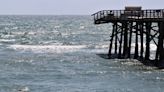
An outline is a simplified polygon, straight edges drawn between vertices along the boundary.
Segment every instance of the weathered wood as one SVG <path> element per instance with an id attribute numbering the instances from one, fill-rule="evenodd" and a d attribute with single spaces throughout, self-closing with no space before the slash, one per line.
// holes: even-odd
<path id="1" fill-rule="evenodd" d="M 117 43 L 118 35 L 117 37 L 118 33 L 118 26 L 116 21 L 115 26 L 116 24 L 115 33 L 115 54 L 117 54 Z"/>
<path id="2" fill-rule="evenodd" d="M 164 43 L 163 40 L 164 42 L 164 29 L 163 25 L 164 27 L 164 22 L 160 22 L 160 27 L 159 32 L 160 30 L 159 43 L 159 49 L 160 53 L 159 51 L 160 55 L 160 63 L 162 61 L 164 64 L 164 46 L 163 48 Z"/>
<path id="3" fill-rule="evenodd" d="M 159 41 L 160 37 L 160 33 L 158 37 L 158 42 L 157 47 L 155 59 L 156 61 L 156 66 L 158 64 L 159 60 L 159 52 L 160 52 L 159 48 L 160 40 Z M 159 31 L 158 29 L 159 32 L 161 30 L 161 26 L 159 21 L 158 23 L 158 27 Z"/>
<path id="4" fill-rule="evenodd" d="M 142 22 L 138 25 L 140 25 L 140 32 L 141 44 L 140 48 L 141 47 L 140 53 L 140 57 L 143 58 L 144 49 L 143 42 L 143 23 Z"/>
<path id="5" fill-rule="evenodd" d="M 149 60 L 150 54 L 150 36 L 151 26 L 151 22 L 147 22 L 146 25 L 146 47 L 145 60 Z"/>
<path id="6" fill-rule="evenodd" d="M 133 31 L 132 33 L 133 29 L 132 31 L 133 27 L 133 21 L 132 23 L 131 21 L 129 26 L 130 26 L 129 30 L 130 28 L 129 32 L 130 30 L 129 39 L 129 47 L 128 54 L 128 58 L 130 58 L 131 52 L 131 45 L 132 39 L 132 35 Z"/>
<path id="7" fill-rule="evenodd" d="M 130 6 L 131 7 L 127 6 L 125 7 L 125 11 L 141 11 L 142 9 L 142 7 L 138 7 Z"/>
<path id="8" fill-rule="evenodd" d="M 124 33 L 124 49 L 123 54 L 124 58 L 127 58 L 128 56 L 128 22 L 125 22 L 124 26 L 125 24 Z"/>
<path id="9" fill-rule="evenodd" d="M 113 24 L 112 36 L 111 37 L 109 49 L 108 53 L 109 59 L 111 57 L 111 53 L 113 44 L 113 40 L 115 31 L 115 24 Z"/>
<path id="10" fill-rule="evenodd" d="M 145 22 L 152 22 L 150 21 L 159 22 L 164 21 L 163 16 L 164 18 L 163 14 L 164 16 L 164 9 L 155 9 L 141 10 L 141 7 L 135 8 L 134 6 L 134 10 L 131 6 L 131 8 L 123 10 L 103 10 L 93 14 L 91 15 L 95 17 L 94 18 L 95 22 L 93 23 L 98 24 L 107 23 L 116 21 L 120 22 L 125 21 L 133 21 L 138 22 L 136 21 Z"/>
<path id="11" fill-rule="evenodd" d="M 122 58 L 122 46 L 123 34 L 123 29 L 124 31 L 123 25 L 122 25 L 120 37 L 120 42 L 119 51 L 118 58 Z"/>
<path id="12" fill-rule="evenodd" d="M 134 59 L 137 59 L 138 57 L 138 22 L 136 22 L 136 33 L 135 44 L 135 48 Z"/>
<path id="13" fill-rule="evenodd" d="M 163 47 L 164 43 L 164 22 L 159 22 L 159 37 L 157 49 L 158 52 L 156 54 L 156 59 L 158 59 L 158 58 L 160 59 L 156 62 L 156 66 L 158 66 L 160 68 L 164 68 L 164 45 Z"/>

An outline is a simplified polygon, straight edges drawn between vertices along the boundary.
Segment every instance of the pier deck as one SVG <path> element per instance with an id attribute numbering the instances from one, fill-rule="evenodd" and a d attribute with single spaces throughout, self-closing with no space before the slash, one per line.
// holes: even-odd
<path id="1" fill-rule="evenodd" d="M 141 22 L 145 21 L 144 22 L 148 21 L 152 21 L 156 22 L 160 21 L 164 21 L 163 16 L 164 18 L 164 9 L 150 9 L 146 10 L 134 10 L 136 11 L 132 10 L 103 10 L 93 14 L 92 15 L 94 18 L 95 24 L 99 24 L 112 22 L 117 21 L 143 21 Z"/>

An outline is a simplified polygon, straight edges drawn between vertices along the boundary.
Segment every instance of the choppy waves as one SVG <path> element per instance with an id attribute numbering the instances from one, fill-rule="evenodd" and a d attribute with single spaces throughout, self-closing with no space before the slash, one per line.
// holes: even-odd
<path id="1" fill-rule="evenodd" d="M 64 45 L 10 45 L 9 48 L 20 51 L 31 51 L 35 53 L 60 53 L 67 52 L 71 52 L 86 48 L 86 46 L 84 45 L 72 45 L 74 46 L 68 45 L 70 46 Z"/>
<path id="2" fill-rule="evenodd" d="M 136 60 L 126 59 L 128 60 L 110 59 L 104 59 L 95 54 L 108 53 L 109 48 L 111 28 L 108 24 L 106 25 L 95 26 L 89 17 L 79 16 L 0 16 L 0 27 L 1 25 L 0 34 L 0 84 L 0 92 L 16 92 L 20 91 L 41 92 L 110 92 L 162 92 L 163 88 L 164 82 L 163 83 L 164 70 L 159 71 L 151 67 L 146 67 L 142 64 Z M 151 52 L 153 52 L 156 50 L 156 46 L 154 44 L 150 44 Z M 134 43 L 130 46 L 132 46 L 132 53 L 134 53 L 135 47 Z M 145 44 L 144 46 L 144 52 L 145 50 Z M 140 50 L 140 43 L 139 48 Z"/>

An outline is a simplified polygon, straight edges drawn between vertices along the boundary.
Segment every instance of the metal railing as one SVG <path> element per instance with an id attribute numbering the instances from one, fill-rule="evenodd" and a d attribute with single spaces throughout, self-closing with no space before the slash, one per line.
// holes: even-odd
<path id="1" fill-rule="evenodd" d="M 97 20 L 105 18 L 116 19 L 126 19 L 124 18 L 129 19 L 150 19 L 152 18 L 157 19 L 164 18 L 164 9 L 151 9 L 147 10 L 133 11 L 135 10 L 131 11 L 123 10 L 104 10 L 97 12 L 91 15 L 94 17 L 94 20 Z"/>

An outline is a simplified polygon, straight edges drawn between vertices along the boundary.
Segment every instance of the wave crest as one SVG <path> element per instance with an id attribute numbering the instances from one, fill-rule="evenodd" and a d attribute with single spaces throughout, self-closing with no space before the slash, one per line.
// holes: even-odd
<path id="1" fill-rule="evenodd" d="M 29 51 L 37 53 L 59 53 L 68 52 L 72 52 L 82 49 L 86 48 L 88 46 L 82 45 L 10 45 L 9 48 L 12 49 L 20 51 Z"/>

